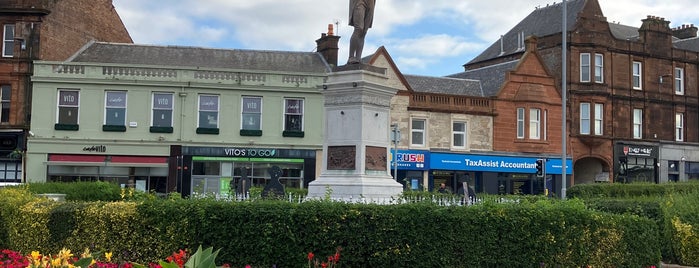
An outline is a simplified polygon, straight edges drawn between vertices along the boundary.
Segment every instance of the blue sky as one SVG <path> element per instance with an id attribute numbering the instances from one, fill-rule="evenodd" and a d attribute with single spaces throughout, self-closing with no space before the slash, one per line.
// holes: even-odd
<path id="1" fill-rule="evenodd" d="M 114 5 L 135 42 L 141 44 L 193 46 L 215 48 L 296 51 L 315 51 L 315 39 L 328 30 L 326 25 L 338 23 L 335 34 L 341 36 L 339 56 L 341 65 L 345 63 L 348 55 L 348 43 L 352 30 L 347 24 L 349 0 L 199 0 L 195 1 L 175 0 L 113 0 Z M 554 1 L 531 0 L 376 0 L 377 4 L 373 28 L 369 30 L 364 51 L 365 55 L 373 52 L 384 45 L 404 74 L 443 76 L 463 71 L 462 65 L 472 59 L 537 7 L 545 7 Z M 608 21 L 638 27 L 647 15 L 663 17 L 671 22 L 671 27 L 694 23 L 699 25 L 699 4 L 694 0 L 598 0 Z"/>

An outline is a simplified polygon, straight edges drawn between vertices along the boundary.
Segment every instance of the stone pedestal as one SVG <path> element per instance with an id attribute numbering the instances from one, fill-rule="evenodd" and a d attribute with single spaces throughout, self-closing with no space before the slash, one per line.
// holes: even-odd
<path id="1" fill-rule="evenodd" d="M 389 155 L 391 147 L 389 136 L 390 124 L 390 101 L 397 91 L 385 85 L 387 80 L 385 69 L 361 64 L 339 66 L 331 75 L 322 90 L 325 101 L 325 122 L 322 169 L 321 174 L 316 180 L 309 183 L 308 198 L 330 198 L 334 200 L 364 200 L 372 202 L 386 202 L 402 193 L 402 185 L 394 180 L 390 175 Z"/>

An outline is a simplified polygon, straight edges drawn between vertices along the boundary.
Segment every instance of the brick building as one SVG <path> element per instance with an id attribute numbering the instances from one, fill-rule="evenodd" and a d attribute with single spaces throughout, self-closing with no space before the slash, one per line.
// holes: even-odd
<path id="1" fill-rule="evenodd" d="M 597 0 L 574 0 L 567 2 L 567 74 L 567 155 L 573 158 L 575 176 L 570 184 L 603 181 L 631 182 L 636 181 L 659 182 L 685 180 L 699 177 L 699 155 L 696 151 L 699 138 L 698 82 L 699 44 L 695 25 L 682 25 L 671 29 L 670 22 L 661 17 L 649 16 L 642 20 L 639 28 L 608 22 Z M 522 48 L 526 36 L 538 36 L 538 53 L 553 77 L 559 93 L 561 86 L 561 32 L 563 3 L 536 9 L 477 57 L 464 65 L 466 71 L 501 65 L 521 57 L 526 51 Z M 493 134 L 511 136 L 518 134 L 504 131 Z"/>
<path id="2" fill-rule="evenodd" d="M 115 10 L 111 0 L 65 0 L 59 1 L 37 0 L 1 0 L 0 5 L 0 25 L 2 33 L 2 54 L 0 58 L 0 88 L 2 107 L 0 111 L 0 183 L 14 183 L 23 181 L 23 160 L 31 117 L 31 79 L 34 60 L 65 60 L 89 41 L 93 40 L 131 43 L 132 39 Z M 34 116 L 42 116 L 43 110 L 37 110 Z"/>

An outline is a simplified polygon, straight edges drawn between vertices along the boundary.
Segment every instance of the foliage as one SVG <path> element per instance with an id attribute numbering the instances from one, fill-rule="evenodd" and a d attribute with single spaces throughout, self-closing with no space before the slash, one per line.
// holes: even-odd
<path id="1" fill-rule="evenodd" d="M 694 193 L 699 193 L 699 182 L 694 181 L 692 182 L 678 182 L 658 184 L 652 183 L 631 183 L 627 184 L 617 183 L 576 184 L 566 190 L 568 198 L 579 198 L 583 199 L 592 198 L 600 198 L 604 197 L 611 198 L 623 198 L 645 196 L 665 196 L 671 194 Z"/>
<path id="2" fill-rule="evenodd" d="M 120 196 L 121 190 L 120 186 L 114 183 L 97 181 L 95 182 L 56 182 L 30 183 L 18 186 L 13 186 L 10 188 L 24 188 L 35 194 L 56 193 L 66 194 L 66 201 L 114 201 L 121 200 Z"/>

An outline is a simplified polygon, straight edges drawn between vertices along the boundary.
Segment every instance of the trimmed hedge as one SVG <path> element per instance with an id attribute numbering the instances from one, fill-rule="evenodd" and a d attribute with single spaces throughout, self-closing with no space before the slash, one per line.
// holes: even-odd
<path id="1" fill-rule="evenodd" d="M 122 199 L 121 196 L 122 190 L 120 186 L 114 183 L 98 181 L 94 182 L 54 182 L 28 183 L 24 185 L 16 186 L 12 187 L 25 188 L 35 194 L 57 193 L 66 194 L 66 201 L 117 201 Z"/>
<path id="2" fill-rule="evenodd" d="M 428 203 L 392 205 L 353 204 L 333 202 L 314 201 L 297 204 L 282 201 L 224 202 L 208 199 L 154 199 L 137 202 L 59 202 L 24 196 L 15 188 L 12 195 L 0 194 L 0 234 L 6 234 L 0 246 L 26 252 L 33 250 L 56 252 L 63 246 L 80 253 L 86 246 L 96 251 L 112 251 L 117 259 L 146 262 L 164 258 L 179 248 L 213 247 L 221 250 L 216 261 L 238 267 L 250 264 L 256 267 L 303 267 L 307 266 L 306 253 L 313 252 L 318 256 L 330 256 L 337 247 L 342 247 L 341 265 L 345 267 L 540 267 L 579 267 L 583 265 L 606 267 L 640 267 L 656 265 L 661 261 L 658 226 L 649 219 L 632 215 L 616 215 L 589 210 L 579 201 L 502 204 L 490 203 L 466 207 L 443 207 Z"/>
<path id="3" fill-rule="evenodd" d="M 584 184 L 577 184 L 567 189 L 567 194 L 568 198 L 580 198 L 582 199 L 608 197 L 606 198 L 623 198 L 643 196 L 665 196 L 671 194 L 699 193 L 699 182 L 693 180 L 692 182 L 662 183 L 663 184 L 645 183 L 631 183 L 627 184 L 619 183 L 606 183 Z"/>

